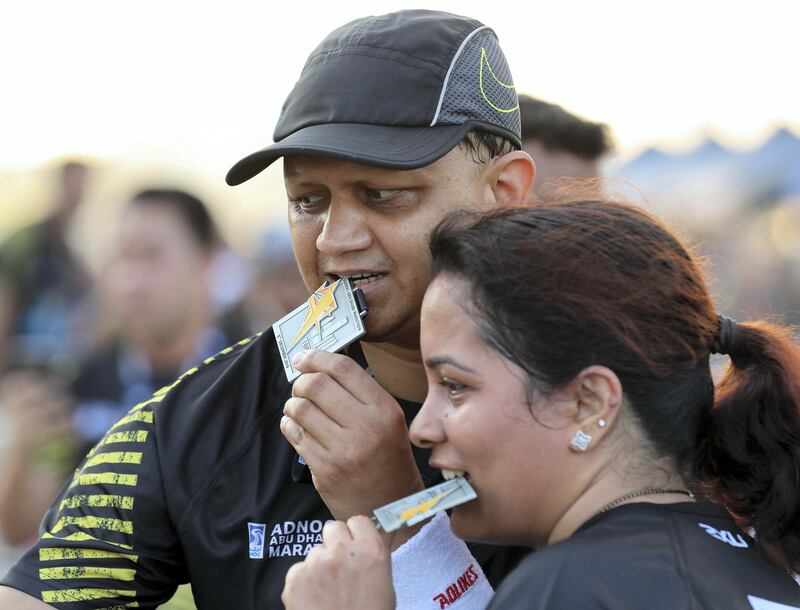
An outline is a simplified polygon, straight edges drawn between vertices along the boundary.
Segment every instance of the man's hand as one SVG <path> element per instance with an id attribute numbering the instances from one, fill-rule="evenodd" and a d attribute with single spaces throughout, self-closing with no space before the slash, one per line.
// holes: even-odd
<path id="1" fill-rule="evenodd" d="M 336 519 L 344 520 L 356 514 L 370 514 L 373 509 L 420 490 L 424 487 L 412 453 L 403 411 L 399 404 L 381 386 L 349 357 L 322 351 L 312 351 L 305 354 L 294 366 L 304 373 L 294 383 L 291 398 L 286 402 L 281 427 L 282 433 L 309 465 L 315 486 Z"/>
<path id="2" fill-rule="evenodd" d="M 72 430 L 67 392 L 52 380 L 31 371 L 18 371 L 9 374 L 0 381 L 0 408 L 8 421 L 10 431 L 5 450 L 1 452 L 3 471 L 0 480 L 0 537 L 10 544 L 27 544 L 37 535 L 39 522 L 67 476 L 65 466 L 71 466 L 76 446 Z"/>
<path id="3" fill-rule="evenodd" d="M 356 516 L 346 522 L 329 522 L 324 526 L 322 546 L 318 546 L 311 550 L 304 562 L 293 565 L 286 575 L 285 586 L 281 598 L 287 610 L 341 610 L 393 610 L 395 606 L 395 595 L 392 585 L 392 575 L 390 554 L 379 533 L 368 517 Z"/>
<path id="4" fill-rule="evenodd" d="M 9 445 L 11 450 L 19 452 L 26 459 L 30 459 L 49 442 L 72 437 L 72 427 L 69 415 L 69 399 L 67 390 L 53 380 L 33 371 L 14 371 L 0 380 L 0 405 L 6 411 L 12 431 Z"/>

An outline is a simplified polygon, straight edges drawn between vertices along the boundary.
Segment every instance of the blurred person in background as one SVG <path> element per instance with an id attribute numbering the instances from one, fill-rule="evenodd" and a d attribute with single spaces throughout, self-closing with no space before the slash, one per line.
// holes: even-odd
<path id="1" fill-rule="evenodd" d="M 600 177 L 600 160 L 612 150 L 612 144 L 608 128 L 603 124 L 585 120 L 565 110 L 561 107 L 526 95 L 519 95 L 523 149 L 530 154 L 536 163 L 537 176 L 532 192 L 533 197 L 540 200 L 545 199 L 563 182 L 562 178 L 590 179 Z"/>
<path id="2" fill-rule="evenodd" d="M 40 520 L 69 472 L 76 466 L 89 447 L 134 404 L 146 399 L 156 390 L 171 383 L 179 374 L 232 342 L 218 326 L 211 312 L 210 267 L 217 243 L 217 230 L 204 204 L 194 196 L 179 190 L 144 190 L 125 206 L 114 251 L 99 284 L 115 332 L 79 365 L 71 390 L 48 376 L 32 371 L 17 371 L 0 381 L 0 397 L 9 432 L 0 472 L 0 530 L 7 542 L 17 545 L 34 541 Z"/>
<path id="3" fill-rule="evenodd" d="M 153 189 L 140 192 L 128 203 L 122 215 L 115 251 L 101 278 L 101 289 L 115 333 L 80 365 L 71 393 L 38 375 L 15 376 L 0 384 L 0 393 L 16 431 L 7 452 L 0 490 L 0 528 L 8 541 L 17 544 L 33 541 L 37 533 L 39 522 L 69 472 L 91 446 L 133 405 L 147 399 L 156 390 L 171 383 L 183 372 L 228 345 L 233 340 L 219 327 L 212 314 L 211 264 L 219 242 L 216 227 L 205 205 L 194 196 L 180 190 Z M 181 588 L 168 607 L 193 607 L 188 588 Z"/>
<path id="4" fill-rule="evenodd" d="M 116 332 L 83 363 L 72 388 L 78 402 L 75 414 L 75 426 L 83 441 L 92 445 L 133 405 L 147 399 L 156 390 L 169 384 L 185 371 L 239 338 L 222 329 L 213 312 L 211 283 L 212 265 L 219 241 L 216 227 L 205 205 L 195 196 L 180 190 L 153 189 L 140 192 L 127 204 L 122 216 L 115 252 L 102 277 L 102 292 Z"/>
<path id="5" fill-rule="evenodd" d="M 26 227 L 13 234 L 0 248 L 0 373 L 10 366 L 44 366 L 68 373 L 76 355 L 89 341 L 81 332 L 81 314 L 91 287 L 90 277 L 82 262 L 70 246 L 68 235 L 73 220 L 84 198 L 89 172 L 88 167 L 81 162 L 71 161 L 60 166 L 58 190 L 53 210 L 44 220 Z"/>

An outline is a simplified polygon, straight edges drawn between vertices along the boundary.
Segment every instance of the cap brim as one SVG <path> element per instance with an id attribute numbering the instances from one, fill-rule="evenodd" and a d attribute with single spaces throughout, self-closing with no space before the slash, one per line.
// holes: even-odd
<path id="1" fill-rule="evenodd" d="M 303 128 L 270 146 L 249 155 L 238 162 L 230 169 L 225 181 L 232 186 L 243 183 L 258 174 L 280 157 L 299 154 L 331 157 L 363 164 L 400 170 L 419 168 L 430 164 L 447 154 L 463 139 L 473 126 L 469 122 L 462 125 L 426 127 L 398 127 L 366 124 L 336 123 L 316 125 Z"/>

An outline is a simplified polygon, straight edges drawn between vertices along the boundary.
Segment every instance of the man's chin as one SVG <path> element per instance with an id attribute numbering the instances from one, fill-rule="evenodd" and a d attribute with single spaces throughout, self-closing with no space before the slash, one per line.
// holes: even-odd
<path id="1" fill-rule="evenodd" d="M 392 344 L 407 349 L 419 349 L 420 345 L 419 337 L 420 331 L 418 322 L 418 318 L 415 319 L 416 323 L 411 323 L 407 320 L 397 322 L 393 324 L 389 323 L 383 323 L 379 320 L 369 321 L 369 313 L 365 322 L 366 332 L 361 340 L 370 343 L 385 343 Z"/>

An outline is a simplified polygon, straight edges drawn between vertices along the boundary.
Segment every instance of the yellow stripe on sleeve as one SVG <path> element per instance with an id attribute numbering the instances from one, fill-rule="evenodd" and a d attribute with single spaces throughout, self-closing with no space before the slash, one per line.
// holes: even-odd
<path id="1" fill-rule="evenodd" d="M 109 430 L 113 430 L 133 422 L 141 422 L 149 424 L 152 424 L 154 420 L 154 415 L 153 411 L 139 411 L 124 417 L 114 424 Z"/>
<path id="2" fill-rule="evenodd" d="M 96 454 L 85 463 L 83 467 L 86 468 L 102 464 L 141 464 L 142 458 L 142 452 L 107 452 Z"/>
<path id="3" fill-rule="evenodd" d="M 134 590 L 98 589 L 96 588 L 83 588 L 79 589 L 67 589 L 41 592 L 42 600 L 46 603 L 52 604 L 59 603 L 66 603 L 80 601 L 87 601 L 106 598 L 135 597 L 137 592 Z"/>
<path id="4" fill-rule="evenodd" d="M 64 536 L 60 536 L 47 532 L 42 535 L 42 539 L 54 539 L 62 541 L 78 542 L 85 541 L 92 541 L 108 545 L 127 550 L 134 550 L 131 545 L 99 539 L 86 532 L 79 531 Z"/>
<path id="5" fill-rule="evenodd" d="M 124 474 L 109 472 L 91 473 L 79 475 L 73 483 L 73 487 L 84 485 L 111 484 L 131 486 L 136 486 L 138 481 L 138 475 L 134 474 Z"/>
<path id="6" fill-rule="evenodd" d="M 149 433 L 145 430 L 130 430 L 126 431 L 109 433 L 87 454 L 87 458 L 90 458 L 98 453 L 99 450 L 110 444 L 123 443 L 142 443 L 146 442 Z"/>
<path id="7" fill-rule="evenodd" d="M 167 390 L 168 390 L 173 386 L 166 386 L 166 388 L 162 388 L 154 393 L 152 397 L 133 406 L 128 412 L 130 414 L 141 410 L 148 405 L 160 403 L 164 399 Z"/>
<path id="8" fill-rule="evenodd" d="M 145 443 L 148 436 L 148 431 L 144 430 L 131 430 L 127 431 L 117 432 L 108 434 L 100 443 L 100 446 L 117 443 Z"/>
<path id="9" fill-rule="evenodd" d="M 117 605 L 110 607 L 105 608 L 102 610 L 126 610 L 130 608 L 140 608 L 138 601 L 133 601 L 126 604 L 121 605 Z"/>
<path id="10" fill-rule="evenodd" d="M 120 559 L 137 563 L 139 555 L 91 549 L 69 548 L 39 548 L 39 557 L 40 561 L 74 560 L 76 559 L 83 560 L 87 559 L 91 560 L 100 559 Z"/>
<path id="11" fill-rule="evenodd" d="M 132 510 L 134 505 L 134 498 L 130 496 L 110 495 L 101 495 L 103 494 L 89 495 L 81 494 L 71 496 L 63 500 L 60 505 L 59 510 L 68 509 L 74 509 L 83 506 L 102 508 L 116 508 Z"/>
<path id="12" fill-rule="evenodd" d="M 74 525 L 82 529 L 102 529 L 129 534 L 133 534 L 133 522 L 114 518 L 110 518 L 90 516 L 82 516 L 78 517 L 67 515 L 59 518 L 57 522 L 49 532 L 55 534 L 67 526 Z"/>
<path id="13" fill-rule="evenodd" d="M 107 579 L 130 582 L 134 580 L 136 569 L 118 568 L 86 567 L 63 567 L 45 568 L 39 569 L 39 580 L 69 580 L 83 578 Z"/>

